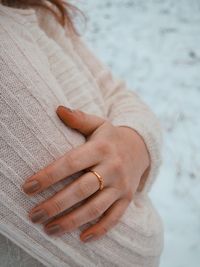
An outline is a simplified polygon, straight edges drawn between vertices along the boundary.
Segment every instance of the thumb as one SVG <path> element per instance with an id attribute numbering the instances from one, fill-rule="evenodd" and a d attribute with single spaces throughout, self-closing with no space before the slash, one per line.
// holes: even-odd
<path id="1" fill-rule="evenodd" d="M 63 123 L 72 128 L 77 130 L 83 134 L 87 136 L 87 135 L 91 135 L 93 131 L 94 131 L 99 127 L 105 122 L 105 119 L 102 118 L 95 115 L 89 114 L 84 112 L 80 110 L 72 110 L 68 108 L 63 106 L 59 106 L 56 111 L 56 112 L 58 116 L 62 121 Z"/>

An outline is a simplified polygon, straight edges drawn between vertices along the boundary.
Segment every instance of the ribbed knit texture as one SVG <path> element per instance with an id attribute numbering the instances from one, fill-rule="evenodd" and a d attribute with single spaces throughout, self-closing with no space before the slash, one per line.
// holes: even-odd
<path id="1" fill-rule="evenodd" d="M 66 29 L 62 28 L 49 12 L 44 9 L 38 8 L 26 10 L 2 6 L 0 3 L 0 184 L 0 232 L 28 253 L 46 266 L 60 267 L 69 266 L 109 266 L 154 267 L 158 266 L 163 243 L 163 234 L 162 223 L 147 194 L 157 174 L 161 160 L 161 136 L 159 122 L 152 112 L 133 91 L 128 90 L 125 83 L 112 75 L 109 69 L 100 62 L 80 38 L 76 37 L 70 37 Z M 29 198 L 22 192 L 21 185 L 26 179 L 58 158 L 71 149 L 85 142 L 84 136 L 64 125 L 58 118 L 55 112 L 58 105 L 64 105 L 68 107 L 82 110 L 108 119 L 116 126 L 122 125 L 127 126 L 135 130 L 143 137 L 151 157 L 151 169 L 142 192 L 137 194 L 116 226 L 101 239 L 90 243 L 82 244 L 79 239 L 79 234 L 88 224 L 73 232 L 65 234 L 62 238 L 49 237 L 42 231 L 42 226 L 33 224 L 27 217 L 28 211 L 38 203 L 62 188 L 67 183 L 80 176 L 81 172 L 56 185 L 34 197 Z"/>

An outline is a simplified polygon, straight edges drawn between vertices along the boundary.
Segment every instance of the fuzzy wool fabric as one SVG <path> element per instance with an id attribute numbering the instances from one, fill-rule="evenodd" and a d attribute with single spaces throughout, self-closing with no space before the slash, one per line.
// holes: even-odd
<path id="1" fill-rule="evenodd" d="M 82 38 L 72 35 L 56 21 L 50 12 L 38 7 L 27 9 L 10 7 L 0 4 L 0 185 L 0 233 L 6 238 L 10 247 L 20 248 L 27 253 L 26 260 L 23 260 L 23 255 L 17 258 L 8 253 L 9 262 L 13 262 L 13 266 L 30 266 L 31 261 L 40 263 L 46 266 L 56 267 L 97 266 L 153 267 L 159 266 L 159 261 L 163 246 L 163 229 L 161 219 L 148 197 L 148 193 L 157 175 L 161 161 L 161 148 L 162 138 L 160 126 L 157 118 L 145 103 L 131 90 L 127 88 L 125 82 L 113 76 L 108 67 L 103 64 L 86 45 Z M 143 137 L 151 157 L 151 169 L 141 193 L 136 193 L 133 200 L 116 226 L 99 240 L 82 244 L 79 238 L 80 232 L 94 222 L 89 223 L 70 233 L 58 238 L 46 236 L 41 225 L 35 225 L 28 219 L 27 212 L 38 203 L 49 197 L 68 183 L 79 177 L 83 172 L 74 175 L 34 197 L 28 197 L 22 191 L 21 186 L 26 179 L 58 158 L 71 149 L 85 142 L 85 136 L 66 126 L 60 121 L 55 112 L 58 105 L 63 105 L 73 109 L 77 109 L 109 119 L 116 126 L 127 126 L 135 130 Z M 5 262 L 1 262 L 0 266 L 8 266 Z M 1 259 L 5 259 L 5 255 L 0 255 Z"/>

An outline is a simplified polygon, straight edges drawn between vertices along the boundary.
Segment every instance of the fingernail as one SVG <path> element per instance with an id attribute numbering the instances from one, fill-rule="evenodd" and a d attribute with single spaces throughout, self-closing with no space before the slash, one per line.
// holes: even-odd
<path id="1" fill-rule="evenodd" d="M 45 232 L 49 235 L 57 234 L 61 232 L 61 228 L 60 225 L 54 224 L 55 225 L 47 226 L 45 228 Z"/>
<path id="2" fill-rule="evenodd" d="M 43 209 L 39 209 L 41 210 L 34 211 L 30 216 L 30 218 L 33 223 L 37 223 L 42 222 L 48 219 L 48 217 L 49 217 L 47 212 Z"/>
<path id="3" fill-rule="evenodd" d="M 33 180 L 29 182 L 27 182 L 23 185 L 23 189 L 25 193 L 30 194 L 28 193 L 33 193 L 40 189 L 40 184 L 37 180 Z"/>
<path id="4" fill-rule="evenodd" d="M 73 110 L 69 108 L 65 107 L 66 110 L 70 112 L 73 112 Z"/>
<path id="5" fill-rule="evenodd" d="M 87 242 L 92 240 L 94 236 L 93 234 L 91 234 L 87 235 L 87 236 L 83 238 L 83 242 Z"/>
<path id="6" fill-rule="evenodd" d="M 73 110 L 69 108 L 64 106 L 59 106 L 70 112 L 73 112 Z"/>

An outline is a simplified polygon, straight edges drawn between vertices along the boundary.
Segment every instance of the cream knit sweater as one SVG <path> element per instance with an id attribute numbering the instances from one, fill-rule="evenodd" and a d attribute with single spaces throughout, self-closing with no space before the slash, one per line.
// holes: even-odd
<path id="1" fill-rule="evenodd" d="M 47 266 L 60 267 L 91 266 L 155 267 L 159 265 L 159 259 L 163 244 L 163 234 L 162 223 L 147 194 L 157 174 L 161 160 L 160 152 L 161 138 L 159 123 L 151 111 L 134 92 L 127 89 L 124 82 L 112 76 L 108 68 L 101 63 L 88 48 L 80 38 L 69 36 L 67 29 L 63 29 L 53 17 L 51 13 L 40 8 L 22 9 L 7 7 L 0 4 L 0 186 L 0 233 L 24 250 L 32 257 Z M 65 153 L 72 148 L 85 142 L 84 136 L 64 125 L 57 117 L 55 110 L 58 105 L 64 105 L 98 115 L 107 118 L 115 125 L 123 125 L 133 128 L 143 137 L 151 156 L 151 169 L 142 193 L 136 195 L 117 225 L 110 231 L 102 239 L 84 244 L 79 241 L 79 234 L 86 225 L 60 238 L 49 237 L 42 231 L 42 226 L 31 223 L 27 217 L 28 211 L 39 202 L 61 189 L 66 182 L 61 183 L 32 198 L 27 197 L 20 188 L 24 180 Z M 21 266 L 22 260 L 13 259 L 13 266 Z M 81 173 L 69 177 L 69 182 L 77 178 Z M 1 262 L 0 266 L 8 266 Z M 30 266 L 30 260 L 28 264 L 23 266 Z"/>

